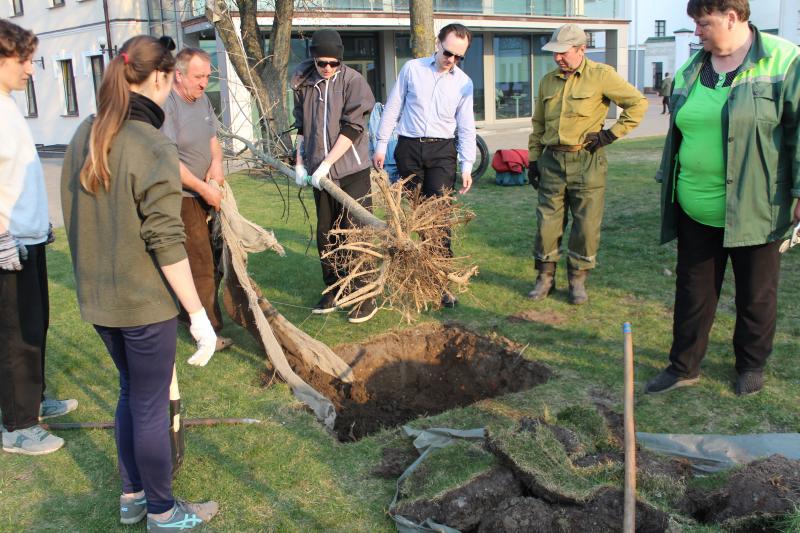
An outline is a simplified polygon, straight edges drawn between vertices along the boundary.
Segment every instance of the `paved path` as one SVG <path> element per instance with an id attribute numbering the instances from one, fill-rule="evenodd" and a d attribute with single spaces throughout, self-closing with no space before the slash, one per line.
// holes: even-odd
<path id="1" fill-rule="evenodd" d="M 527 149 L 528 138 L 531 132 L 531 125 L 523 126 L 518 125 L 508 126 L 501 125 L 488 128 L 482 128 L 477 131 L 486 141 L 491 156 L 498 149 L 520 148 Z M 640 125 L 624 138 L 636 138 L 665 135 L 669 126 L 668 115 L 661 115 L 662 106 L 660 97 L 648 96 L 649 106 L 644 119 Z M 612 126 L 614 120 L 606 122 L 606 127 Z"/>
<path id="2" fill-rule="evenodd" d="M 50 157 L 41 159 L 44 173 L 48 203 L 49 218 L 54 227 L 59 227 L 63 226 L 63 217 L 60 199 L 60 183 L 61 171 L 63 160 L 62 158 L 53 158 Z"/>
<path id="3" fill-rule="evenodd" d="M 480 129 L 479 133 L 487 143 L 491 156 L 497 149 L 518 148 L 527 148 L 528 138 L 531 131 L 531 126 L 507 125 L 502 124 Z M 47 188 L 50 220 L 55 227 L 63 226 L 63 217 L 60 205 L 60 176 L 63 159 L 59 158 L 43 158 L 42 160 Z M 643 122 L 625 138 L 634 138 L 665 135 L 669 126 L 668 115 L 661 115 L 661 98 L 652 96 L 648 98 L 650 104 Z M 613 121 L 606 123 L 607 128 Z"/>

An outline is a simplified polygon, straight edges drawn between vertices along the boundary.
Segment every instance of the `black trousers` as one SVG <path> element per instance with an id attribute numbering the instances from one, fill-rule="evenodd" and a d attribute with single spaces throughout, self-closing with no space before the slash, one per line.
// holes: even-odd
<path id="1" fill-rule="evenodd" d="M 8 432 L 31 427 L 38 424 L 39 410 L 45 387 L 44 383 L 46 336 L 49 323 L 49 303 L 45 244 L 27 246 L 28 258 L 22 262 L 23 267 L 21 271 L 0 270 L 0 347 L 0 408 L 2 412 L 2 422 Z"/>
<path id="2" fill-rule="evenodd" d="M 337 271 L 331 258 L 322 259 L 322 255 L 331 247 L 335 246 L 338 242 L 329 234 L 340 219 L 340 227 L 345 228 L 357 226 L 357 222 L 351 219 L 346 208 L 325 191 L 321 191 L 314 188 L 314 196 L 317 214 L 317 222 L 316 239 L 322 270 L 323 280 L 327 287 L 333 284 L 346 273 Z M 339 182 L 339 187 L 350 196 L 355 199 L 366 209 L 371 210 L 372 204 L 371 195 L 370 168 L 343 177 Z"/>
<path id="3" fill-rule="evenodd" d="M 780 267 L 779 241 L 757 246 L 723 248 L 724 229 L 707 226 L 696 222 L 678 208 L 678 258 L 672 344 L 669 371 L 681 377 L 696 377 L 700 371 L 700 364 L 705 354 L 728 260 L 730 257 L 735 277 L 735 300 L 737 313 L 733 341 L 737 372 L 762 370 L 772 350 L 777 318 L 777 290 Z"/>
<path id="4" fill-rule="evenodd" d="M 456 171 L 457 153 L 454 139 L 447 139 L 435 142 L 421 142 L 417 139 L 400 136 L 394 154 L 399 174 L 403 179 L 412 175 L 416 176 L 409 182 L 408 187 L 421 187 L 423 197 L 442 196 L 445 189 L 453 189 L 456 181 Z M 445 244 L 452 256 L 451 240 L 447 237 Z"/>

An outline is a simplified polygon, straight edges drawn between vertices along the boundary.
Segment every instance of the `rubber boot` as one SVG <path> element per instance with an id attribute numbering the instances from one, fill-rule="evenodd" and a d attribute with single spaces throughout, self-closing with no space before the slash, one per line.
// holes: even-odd
<path id="1" fill-rule="evenodd" d="M 556 264 L 552 262 L 543 263 L 538 264 L 538 276 L 533 290 L 528 293 L 528 297 L 534 300 L 540 300 L 545 298 L 551 294 L 555 289 L 555 278 Z"/>
<path id="2" fill-rule="evenodd" d="M 588 300 L 588 296 L 586 291 L 585 282 L 588 275 L 588 270 L 574 270 L 570 269 L 568 272 L 569 290 L 568 300 L 570 304 L 579 305 L 586 303 Z"/>

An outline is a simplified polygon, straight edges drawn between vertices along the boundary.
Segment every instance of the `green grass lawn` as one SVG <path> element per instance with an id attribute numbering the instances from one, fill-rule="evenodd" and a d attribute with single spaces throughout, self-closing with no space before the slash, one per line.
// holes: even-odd
<path id="1" fill-rule="evenodd" d="M 495 434 L 503 434 L 523 416 L 567 419 L 599 397 L 609 398 L 622 411 L 622 322 L 633 322 L 637 389 L 664 366 L 671 339 L 675 245 L 659 246 L 659 186 L 653 181 L 662 138 L 616 142 L 608 151 L 610 166 L 599 265 L 589 278 L 590 304 L 576 308 L 566 303 L 566 274 L 563 260 L 557 275 L 558 293 L 536 305 L 525 297 L 535 278 L 531 253 L 535 224 L 535 196 L 530 187 L 496 187 L 491 170 L 463 200 L 477 216 L 460 234 L 454 249 L 480 265 L 480 273 L 455 309 L 422 315 L 420 321 L 456 320 L 479 332 L 504 336 L 526 347 L 523 355 L 552 367 L 556 376 L 545 385 L 413 422 L 415 426 L 486 427 Z M 336 442 L 282 384 L 261 385 L 265 357 L 248 333 L 229 322 L 223 332 L 237 343 L 233 349 L 216 355 L 205 369 L 185 364 L 193 349 L 187 332 L 180 333 L 178 367 L 186 417 L 254 417 L 264 422 L 256 426 L 194 428 L 187 430 L 187 456 L 175 482 L 175 494 L 189 500 L 216 499 L 222 510 L 212 523 L 215 531 L 394 531 L 386 512 L 395 482 L 371 476 L 385 446 L 403 442 L 398 430 L 387 430 L 349 445 Z M 637 430 L 652 432 L 699 433 L 787 432 L 800 430 L 800 365 L 796 364 L 800 326 L 800 253 L 793 251 L 784 258 L 780 290 L 778 327 L 764 391 L 752 398 L 738 399 L 731 390 L 735 375 L 731 342 L 735 314 L 730 270 L 719 306 L 700 386 L 653 398 L 637 393 Z M 0 531 L 142 531 L 143 526 L 119 527 L 117 506 L 119 489 L 113 431 L 60 431 L 68 443 L 56 454 L 35 458 L 0 453 Z M 296 190 L 237 175 L 231 179 L 242 214 L 274 232 L 287 251 L 285 259 L 268 252 L 250 258 L 249 271 L 272 303 L 303 330 L 332 346 L 407 327 L 396 313 L 382 310 L 372 321 L 358 326 L 348 325 L 344 311 L 322 317 L 309 313 L 322 288 L 320 267 Z M 62 421 L 103 421 L 113 419 L 117 388 L 115 368 L 93 328 L 80 320 L 64 230 L 49 251 L 51 319 L 48 341 L 47 378 L 49 395 L 79 399 L 80 408 Z M 532 308 L 563 316 L 559 324 L 509 322 L 508 315 Z M 644 497 L 659 505 L 668 505 L 678 487 L 643 486 Z M 434 493 L 473 475 L 473 471 L 437 481 Z M 611 468 L 604 482 L 619 483 L 620 471 Z M 310 191 L 302 192 L 306 207 L 314 209 Z M 457 469 L 459 461 L 439 460 Z M 581 420 L 572 420 L 572 427 L 580 430 Z"/>

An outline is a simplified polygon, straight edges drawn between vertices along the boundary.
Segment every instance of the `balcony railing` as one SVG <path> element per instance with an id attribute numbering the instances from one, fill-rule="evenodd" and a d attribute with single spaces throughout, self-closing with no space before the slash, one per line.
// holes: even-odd
<path id="1" fill-rule="evenodd" d="M 561 17 L 567 15 L 567 0 L 434 0 L 434 12 L 448 13 L 544 16 L 554 16 Z M 409 11 L 409 0 L 294 0 L 297 11 L 352 11 L 405 12 Z M 593 18 L 614 18 L 617 13 L 617 3 L 621 0 L 585 0 L 585 16 Z M 195 17 L 203 16 L 205 12 L 205 0 L 191 0 L 191 14 Z M 258 10 L 274 11 L 274 0 L 257 0 Z M 231 6 L 235 9 L 235 5 L 232 1 Z"/>

